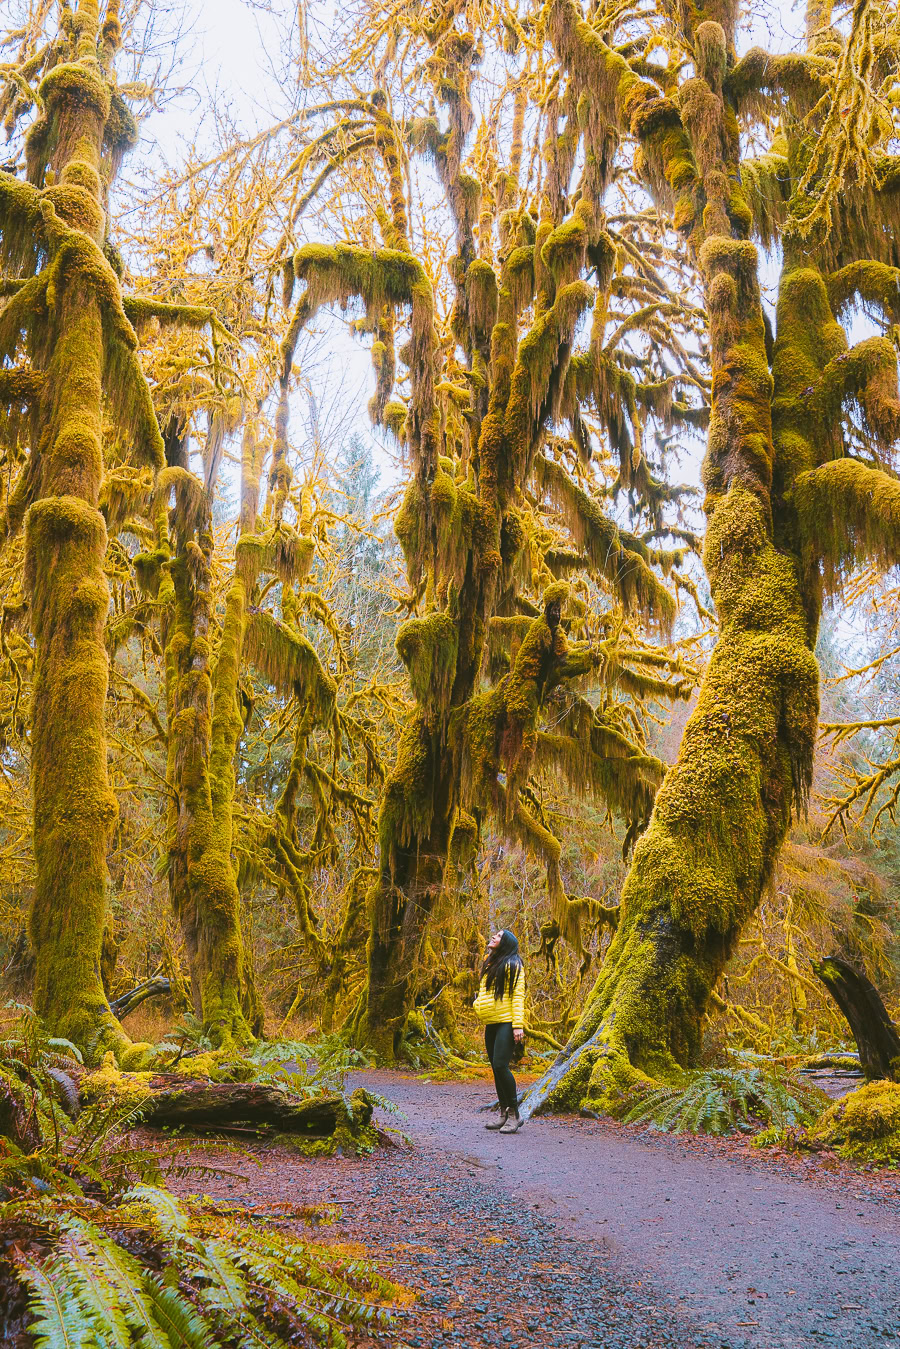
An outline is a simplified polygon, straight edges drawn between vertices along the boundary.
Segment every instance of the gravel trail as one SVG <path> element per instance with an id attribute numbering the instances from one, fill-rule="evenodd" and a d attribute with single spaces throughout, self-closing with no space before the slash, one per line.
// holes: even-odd
<path id="1" fill-rule="evenodd" d="M 467 1208 L 510 1215 L 505 1259 L 518 1244 L 518 1266 L 543 1242 L 551 1267 L 570 1267 L 557 1291 L 565 1294 L 550 1333 L 519 1341 L 536 1345 L 642 1346 L 656 1343 L 724 1349 L 787 1349 L 836 1341 L 848 1349 L 900 1343 L 900 1176 L 890 1176 L 873 1185 L 845 1168 L 841 1177 L 810 1179 L 728 1148 L 696 1147 L 599 1121 L 565 1118 L 533 1119 L 513 1138 L 486 1132 L 478 1108 L 492 1100 L 493 1090 L 484 1082 L 436 1084 L 390 1072 L 353 1073 L 353 1085 L 367 1085 L 398 1104 L 405 1116 L 398 1123 L 413 1139 L 419 1164 L 439 1175 L 446 1165 L 448 1188 L 438 1199 L 456 1212 L 447 1219 L 468 1228 Z M 508 1276 L 525 1296 L 541 1282 L 529 1268 L 513 1268 Z M 484 1337 L 461 1340 L 472 1347 L 517 1341 Z M 409 1341 L 431 1346 L 445 1339 Z"/>

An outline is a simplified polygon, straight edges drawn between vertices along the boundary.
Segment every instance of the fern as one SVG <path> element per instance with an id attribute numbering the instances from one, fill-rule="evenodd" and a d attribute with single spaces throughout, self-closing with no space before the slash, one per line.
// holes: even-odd
<path id="1" fill-rule="evenodd" d="M 135 1107 L 98 1103 L 69 1118 L 79 1065 L 66 1042 L 48 1040 L 31 1011 L 17 1007 L 14 1031 L 0 1038 L 0 1089 L 14 1136 L 0 1139 L 0 1245 L 13 1245 L 17 1261 L 0 1264 L 0 1303 L 12 1278 L 27 1291 L 31 1335 L 37 1349 L 212 1349 L 224 1341 L 257 1349 L 286 1349 L 286 1345 L 346 1346 L 348 1328 L 391 1324 L 388 1301 L 399 1292 L 364 1262 L 348 1260 L 274 1229 L 261 1215 L 205 1203 L 183 1204 L 159 1185 L 164 1164 L 179 1174 L 208 1168 L 177 1160 L 178 1139 L 150 1150 L 135 1149 L 126 1131 L 136 1116 Z M 351 1053 L 336 1037 L 322 1048 L 322 1063 L 299 1057 L 310 1048 L 290 1041 L 262 1047 L 250 1073 L 285 1073 L 284 1057 L 292 1055 L 320 1091 L 332 1072 L 342 1073 Z M 291 1208 L 291 1216 L 319 1222 L 323 1211 Z"/>
<path id="2" fill-rule="evenodd" d="M 140 1184 L 129 1189 L 122 1197 L 124 1203 L 137 1203 L 149 1209 L 152 1223 L 164 1237 L 177 1240 L 188 1235 L 188 1219 L 177 1199 L 166 1191 L 155 1186 Z"/>
<path id="3" fill-rule="evenodd" d="M 103 1342 L 111 1349 L 130 1349 L 131 1339 L 128 1325 L 115 1290 L 102 1261 L 97 1259 L 97 1239 L 101 1234 L 92 1225 L 76 1220 L 65 1223 L 66 1229 L 57 1246 L 58 1255 L 66 1265 L 69 1290 L 79 1305 L 87 1323 L 91 1326 L 99 1329 Z"/>
<path id="4" fill-rule="evenodd" d="M 196 1309 L 175 1290 L 167 1286 L 154 1274 L 145 1279 L 144 1288 L 156 1322 L 162 1329 L 172 1349 L 216 1349 L 215 1341 L 209 1327 Z"/>
<path id="5" fill-rule="evenodd" d="M 28 1305 L 32 1316 L 30 1331 L 37 1349 L 97 1349 L 97 1342 L 90 1324 L 85 1320 L 68 1284 L 65 1270 L 58 1259 L 47 1261 L 43 1268 L 33 1261 L 26 1258 L 19 1261 L 16 1267 L 19 1278 L 30 1290 Z"/>
<path id="6" fill-rule="evenodd" d="M 390 1327 L 393 1317 L 387 1302 L 400 1291 L 364 1261 L 352 1260 L 276 1229 L 259 1216 L 231 1210 L 226 1215 L 200 1204 L 190 1207 L 166 1192 L 147 1185 L 135 1187 L 118 1204 L 90 1205 L 78 1197 L 19 1201 L 0 1207 L 0 1221 L 14 1221 L 17 1233 L 32 1227 L 40 1260 L 27 1251 L 17 1266 L 17 1277 L 30 1290 L 31 1332 L 41 1349 L 76 1346 L 80 1349 L 211 1349 L 225 1341 L 254 1349 L 285 1349 L 286 1345 L 311 1344 L 342 1349 L 350 1327 Z M 133 1250 L 123 1248 L 123 1231 Z"/>
<path id="7" fill-rule="evenodd" d="M 124 1329 L 124 1344 L 133 1345 L 132 1331 L 137 1335 L 142 1349 L 169 1349 L 171 1341 L 155 1314 L 153 1301 L 144 1287 L 144 1272 L 137 1260 L 94 1226 L 74 1216 L 65 1223 L 70 1240 L 80 1241 L 81 1262 L 90 1263 L 95 1279 L 104 1292 L 104 1308 L 118 1329 Z"/>
<path id="8" fill-rule="evenodd" d="M 726 1134 L 743 1125 L 766 1124 L 782 1130 L 792 1126 L 806 1126 L 819 1116 L 827 1099 L 821 1091 L 796 1079 L 777 1065 L 759 1063 L 745 1067 L 707 1069 L 687 1074 L 681 1084 L 657 1088 L 647 1093 L 625 1115 L 625 1121 L 648 1123 L 662 1131 Z"/>

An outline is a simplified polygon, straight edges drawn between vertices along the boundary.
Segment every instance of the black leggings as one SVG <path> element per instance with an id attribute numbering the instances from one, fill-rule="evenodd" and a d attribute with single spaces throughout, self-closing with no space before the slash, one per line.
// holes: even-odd
<path id="1" fill-rule="evenodd" d="M 492 1067 L 498 1100 L 502 1109 L 513 1110 L 517 1108 L 517 1089 L 515 1079 L 510 1067 L 514 1044 L 513 1027 L 511 1023 L 487 1024 L 485 1030 L 485 1041 L 487 1055 Z"/>

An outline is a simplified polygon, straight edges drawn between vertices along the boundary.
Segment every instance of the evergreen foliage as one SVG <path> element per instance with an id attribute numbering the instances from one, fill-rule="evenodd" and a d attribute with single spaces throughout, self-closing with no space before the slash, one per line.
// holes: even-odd
<path id="1" fill-rule="evenodd" d="M 703 1069 L 691 1073 L 679 1084 L 650 1090 L 623 1115 L 626 1122 L 651 1124 L 662 1131 L 727 1134 L 744 1125 L 766 1125 L 781 1133 L 788 1129 L 808 1126 L 819 1117 L 828 1099 L 823 1092 L 773 1063 L 751 1061 L 731 1067 Z"/>

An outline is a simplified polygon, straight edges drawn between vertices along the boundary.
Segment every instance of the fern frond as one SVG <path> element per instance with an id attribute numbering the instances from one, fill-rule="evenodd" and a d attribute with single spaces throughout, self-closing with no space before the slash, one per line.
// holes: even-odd
<path id="1" fill-rule="evenodd" d="M 209 1327 L 195 1308 L 174 1289 L 167 1286 L 154 1274 L 144 1279 L 144 1289 L 155 1321 L 162 1330 L 171 1349 L 216 1349 L 216 1342 Z M 142 1340 L 142 1349 L 147 1342 Z"/>
<path id="2" fill-rule="evenodd" d="M 97 1259 L 97 1240 L 102 1238 L 100 1232 L 91 1224 L 75 1218 L 69 1218 L 63 1223 L 64 1233 L 57 1245 L 57 1257 L 63 1261 L 67 1270 L 68 1289 L 79 1305 L 88 1324 L 98 1331 L 98 1340 L 107 1349 L 131 1349 L 132 1339 L 114 1287 L 102 1262 Z"/>
<path id="3" fill-rule="evenodd" d="M 33 1318 L 29 1327 L 36 1349 L 99 1349 L 93 1329 L 85 1319 L 68 1283 L 65 1267 L 55 1259 L 46 1262 L 43 1267 L 24 1257 L 16 1266 L 19 1278 L 32 1291 L 27 1304 Z"/>
<path id="4" fill-rule="evenodd" d="M 750 1067 L 710 1069 L 688 1074 L 681 1085 L 661 1087 L 648 1092 L 625 1114 L 625 1121 L 647 1123 L 663 1131 L 724 1134 L 749 1121 L 761 1122 L 782 1129 L 792 1126 L 806 1126 L 819 1116 L 826 1099 L 820 1091 L 793 1078 L 776 1065 L 758 1064 Z"/>
<path id="5" fill-rule="evenodd" d="M 144 1271 L 137 1260 L 92 1224 L 73 1217 L 67 1221 L 66 1227 L 70 1237 L 78 1240 L 83 1249 L 88 1251 L 98 1282 L 103 1288 L 114 1311 L 114 1324 L 117 1332 L 124 1328 L 124 1343 L 130 1347 L 133 1342 L 132 1331 L 138 1336 L 141 1349 L 171 1349 L 171 1340 L 160 1326 L 154 1312 L 153 1301 L 144 1288 Z"/>
<path id="6" fill-rule="evenodd" d="M 123 1203 L 133 1203 L 149 1209 L 153 1225 L 161 1235 L 170 1239 L 188 1236 L 188 1218 L 175 1197 L 155 1186 L 140 1184 L 130 1188 L 122 1197 Z"/>

